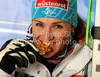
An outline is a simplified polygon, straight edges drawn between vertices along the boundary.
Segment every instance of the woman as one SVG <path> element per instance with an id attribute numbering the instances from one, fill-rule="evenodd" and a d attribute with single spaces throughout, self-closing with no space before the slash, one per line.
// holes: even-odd
<path id="1" fill-rule="evenodd" d="M 91 77 L 91 62 L 92 52 L 90 48 L 84 44 L 85 37 L 85 22 L 81 19 L 77 13 L 77 0 L 62 0 L 64 1 L 58 0 L 55 1 L 51 0 L 33 0 L 32 7 L 32 26 L 31 24 L 28 30 L 27 40 L 22 39 L 18 39 L 10 40 L 5 43 L 1 49 L 0 55 L 1 54 L 2 54 L 0 59 L 1 59 L 0 65 L 1 71 L 0 69 L 1 73 L 0 75 L 3 77 L 8 77 L 6 76 L 13 77 L 38 77 L 63 77 Z M 43 45 L 47 47 L 47 48 L 45 48 L 42 46 L 41 45 Z M 49 50 L 46 52 L 47 50 L 44 50 L 48 48 Z M 23 66 L 24 67 L 26 68 L 24 70 Z M 14 66 L 16 65 L 17 67 Z M 21 67 L 23 68 L 19 68 L 20 67 Z"/>

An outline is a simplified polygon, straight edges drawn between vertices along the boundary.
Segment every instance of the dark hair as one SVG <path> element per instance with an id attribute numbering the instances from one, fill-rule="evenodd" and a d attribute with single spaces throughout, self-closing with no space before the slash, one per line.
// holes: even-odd
<path id="1" fill-rule="evenodd" d="M 77 41 L 81 38 L 85 36 L 86 30 L 86 23 L 79 15 L 78 13 L 78 24 L 76 28 L 75 29 L 75 35 L 74 33 L 73 39 Z"/>

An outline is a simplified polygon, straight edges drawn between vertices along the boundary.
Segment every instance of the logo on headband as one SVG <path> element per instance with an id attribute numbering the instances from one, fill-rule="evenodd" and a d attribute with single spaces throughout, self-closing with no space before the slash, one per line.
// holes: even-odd
<path id="1" fill-rule="evenodd" d="M 52 7 L 56 7 L 61 8 L 67 10 L 68 10 L 68 0 L 37 0 L 36 3 L 36 8 L 39 7 L 49 7 L 47 6 Z"/>

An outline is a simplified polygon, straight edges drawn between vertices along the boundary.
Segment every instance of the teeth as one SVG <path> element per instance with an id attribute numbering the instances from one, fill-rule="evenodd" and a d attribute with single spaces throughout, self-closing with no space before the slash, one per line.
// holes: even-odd
<path id="1" fill-rule="evenodd" d="M 55 43 L 52 43 L 42 42 L 47 45 L 53 46 Z"/>
<path id="2" fill-rule="evenodd" d="M 53 45 L 54 44 L 50 45 L 50 47 L 53 46 Z"/>
<path id="3" fill-rule="evenodd" d="M 44 44 L 49 45 L 51 44 L 49 43 L 43 42 Z"/>

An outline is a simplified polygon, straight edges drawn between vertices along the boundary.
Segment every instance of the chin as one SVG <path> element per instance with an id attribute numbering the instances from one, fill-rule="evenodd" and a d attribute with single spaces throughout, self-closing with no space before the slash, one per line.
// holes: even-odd
<path id="1" fill-rule="evenodd" d="M 42 56 L 45 58 L 50 58 L 54 56 L 54 55 L 58 53 L 59 50 L 60 52 L 61 46 L 62 45 L 55 45 L 50 49 L 53 49 L 49 52 L 48 52 L 44 55 Z"/>
<path id="2" fill-rule="evenodd" d="M 54 55 L 53 51 L 51 51 L 42 56 L 45 58 L 50 58 L 54 56 Z"/>

